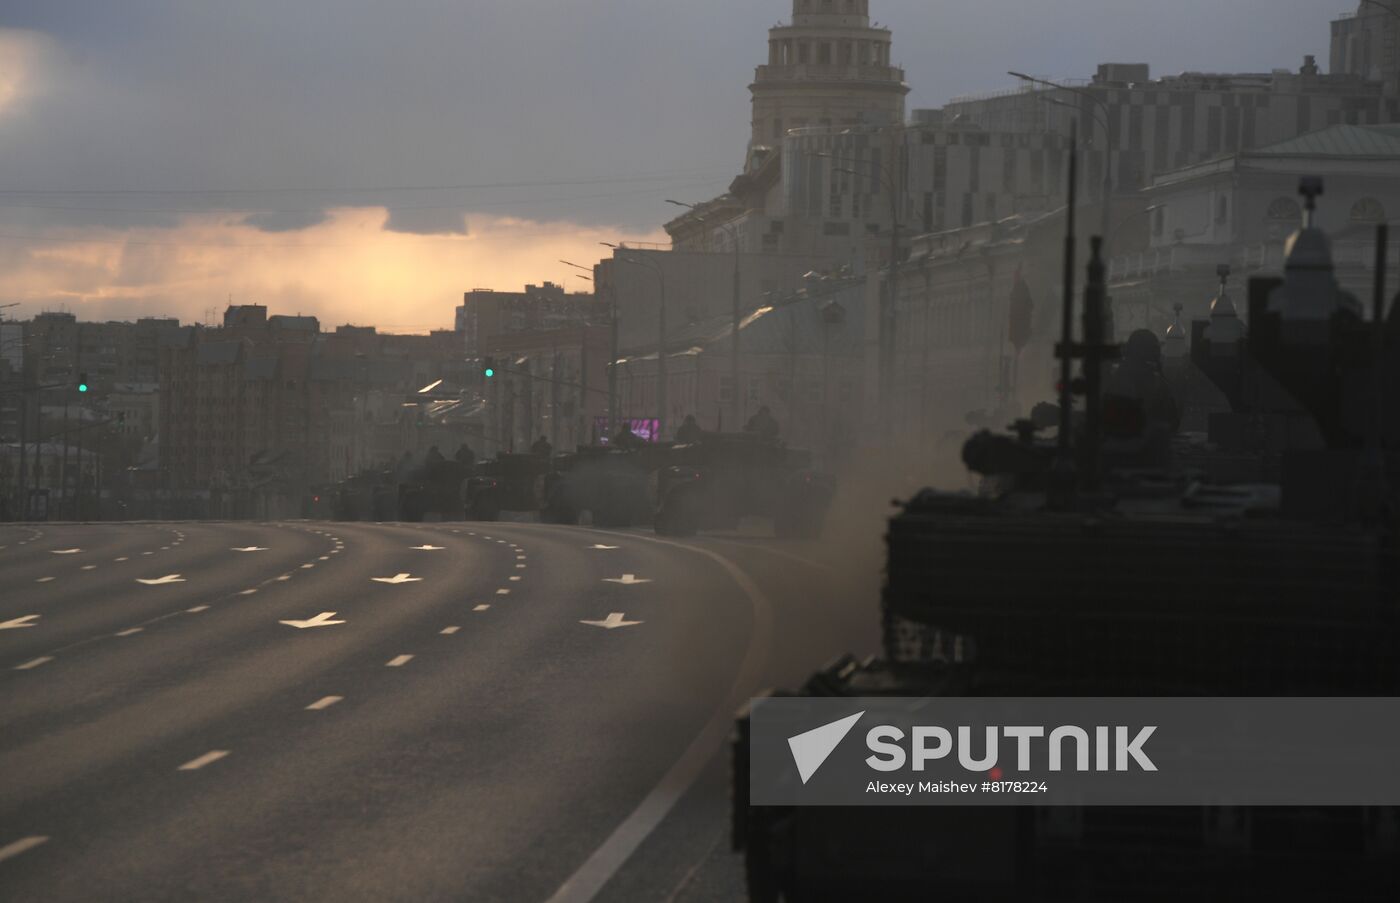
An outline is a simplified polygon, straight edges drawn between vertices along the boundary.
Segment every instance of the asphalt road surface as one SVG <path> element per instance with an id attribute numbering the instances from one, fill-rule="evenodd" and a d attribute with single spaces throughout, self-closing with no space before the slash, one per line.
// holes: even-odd
<path id="1" fill-rule="evenodd" d="M 285 523 L 0 524 L 0 898 L 6 901 L 171 900 L 732 900 L 742 897 L 741 863 L 728 849 L 727 738 L 733 712 L 758 688 L 791 683 L 841 651 L 866 652 L 875 647 L 875 575 L 832 566 L 839 549 L 742 537 L 665 541 L 646 533 L 525 524 Z"/>

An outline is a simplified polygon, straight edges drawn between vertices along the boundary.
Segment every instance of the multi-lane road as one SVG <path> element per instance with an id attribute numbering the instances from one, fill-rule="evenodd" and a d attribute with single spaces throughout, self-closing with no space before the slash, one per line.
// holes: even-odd
<path id="1" fill-rule="evenodd" d="M 742 895 L 739 863 L 727 851 L 727 767 L 723 753 L 732 714 L 756 688 L 793 681 L 833 654 L 874 647 L 876 574 L 835 564 L 831 547 L 729 537 L 671 543 L 643 533 L 523 524 L 386 524 L 291 522 L 0 525 L 0 900 L 718 900 Z"/>

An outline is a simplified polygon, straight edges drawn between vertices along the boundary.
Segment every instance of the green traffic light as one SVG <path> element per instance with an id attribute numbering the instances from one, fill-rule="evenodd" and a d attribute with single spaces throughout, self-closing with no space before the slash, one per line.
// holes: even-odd
<path id="1" fill-rule="evenodd" d="M 484 372 L 485 377 L 490 378 L 494 376 L 495 372 L 493 368 L 487 368 Z"/>
<path id="2" fill-rule="evenodd" d="M 85 383 L 80 383 L 77 388 L 80 393 L 86 393 L 88 390 L 88 385 Z"/>

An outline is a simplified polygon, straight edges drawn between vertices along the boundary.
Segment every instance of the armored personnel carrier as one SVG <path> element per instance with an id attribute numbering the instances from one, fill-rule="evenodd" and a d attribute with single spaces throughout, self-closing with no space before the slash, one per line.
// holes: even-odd
<path id="1" fill-rule="evenodd" d="M 457 519 L 461 517 L 463 488 L 471 473 L 469 466 L 453 460 L 440 459 L 426 462 L 414 470 L 398 487 L 398 501 L 399 519 L 408 522 L 421 522 L 430 514 L 442 519 Z"/>
<path id="2" fill-rule="evenodd" d="M 496 521 L 503 511 L 535 512 L 540 510 L 543 502 L 545 479 L 551 468 L 550 458 L 544 455 L 503 453 L 492 459 L 478 463 L 473 474 L 466 480 L 463 494 L 458 510 L 464 510 L 467 520 Z"/>
<path id="3" fill-rule="evenodd" d="M 656 471 L 666 463 L 670 444 L 646 444 L 633 448 L 610 446 L 583 446 L 571 454 L 559 456 L 545 486 L 541 521 L 575 525 L 586 512 L 595 526 L 626 527 L 650 522 L 654 513 L 651 491 Z"/>
<path id="4" fill-rule="evenodd" d="M 703 529 L 734 528 L 745 515 L 771 518 L 778 537 L 813 537 L 819 535 L 834 492 L 832 478 L 811 469 L 810 454 L 791 449 L 778 440 L 749 433 L 705 433 L 695 442 L 676 445 L 671 452 L 671 463 L 658 473 L 656 490 L 657 510 L 655 522 L 656 533 L 684 537 Z"/>
<path id="5" fill-rule="evenodd" d="M 1144 463 L 1127 423 L 1147 424 L 1132 395 L 1104 393 L 1103 363 L 1115 356 L 1098 330 L 1104 287 L 1096 252 L 1087 289 L 1082 343 L 1071 341 L 1068 312 L 1058 353 L 1065 366 L 1058 433 L 1048 440 L 1029 422 L 1018 423 L 1014 437 L 980 433 L 963 450 L 968 466 L 985 477 L 987 492 L 973 496 L 925 491 L 903 504 L 888 525 L 882 657 L 861 661 L 845 657 L 811 676 L 797 696 L 1392 696 L 1400 689 L 1400 601 L 1395 513 L 1400 476 L 1400 412 L 1383 401 L 1400 393 L 1400 313 L 1384 304 L 1384 226 L 1380 230 L 1374 311 L 1370 319 L 1334 282 L 1327 241 L 1309 217 L 1293 239 L 1284 276 L 1250 282 L 1248 330 L 1220 322 L 1193 324 L 1195 360 L 1235 407 L 1214 424 L 1223 453 L 1253 455 L 1256 474 L 1276 474 L 1276 482 L 1212 483 L 1197 459 Z M 1400 815 L 1394 807 L 1248 807 L 768 808 L 748 805 L 748 719 L 740 713 L 734 749 L 734 845 L 745 857 L 751 900 L 923 899 L 1106 900 L 1167 899 L 1400 899 Z M 1076 427 L 1069 402 L 1072 391 L 1084 395 L 1083 418 Z M 1321 185 L 1305 182 L 1309 211 Z M 1071 359 L 1083 361 L 1078 378 L 1068 378 Z"/>
<path id="6" fill-rule="evenodd" d="M 366 471 L 341 481 L 330 492 L 333 519 L 341 521 L 387 521 L 395 518 L 397 506 L 397 487 L 392 478 L 392 474 L 386 471 Z"/>

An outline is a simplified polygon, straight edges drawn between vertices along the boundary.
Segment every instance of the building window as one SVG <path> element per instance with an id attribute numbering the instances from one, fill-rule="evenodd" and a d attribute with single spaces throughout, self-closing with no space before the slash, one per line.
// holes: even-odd
<path id="1" fill-rule="evenodd" d="M 1266 212 L 1266 218 L 1273 221 L 1296 223 L 1301 221 L 1301 209 L 1297 202 L 1290 198 L 1280 197 L 1270 203 Z"/>
<path id="2" fill-rule="evenodd" d="M 1376 199 L 1371 197 L 1366 197 L 1355 202 L 1351 209 L 1349 217 L 1352 222 L 1366 224 L 1376 224 L 1386 221 L 1384 206 Z"/>

